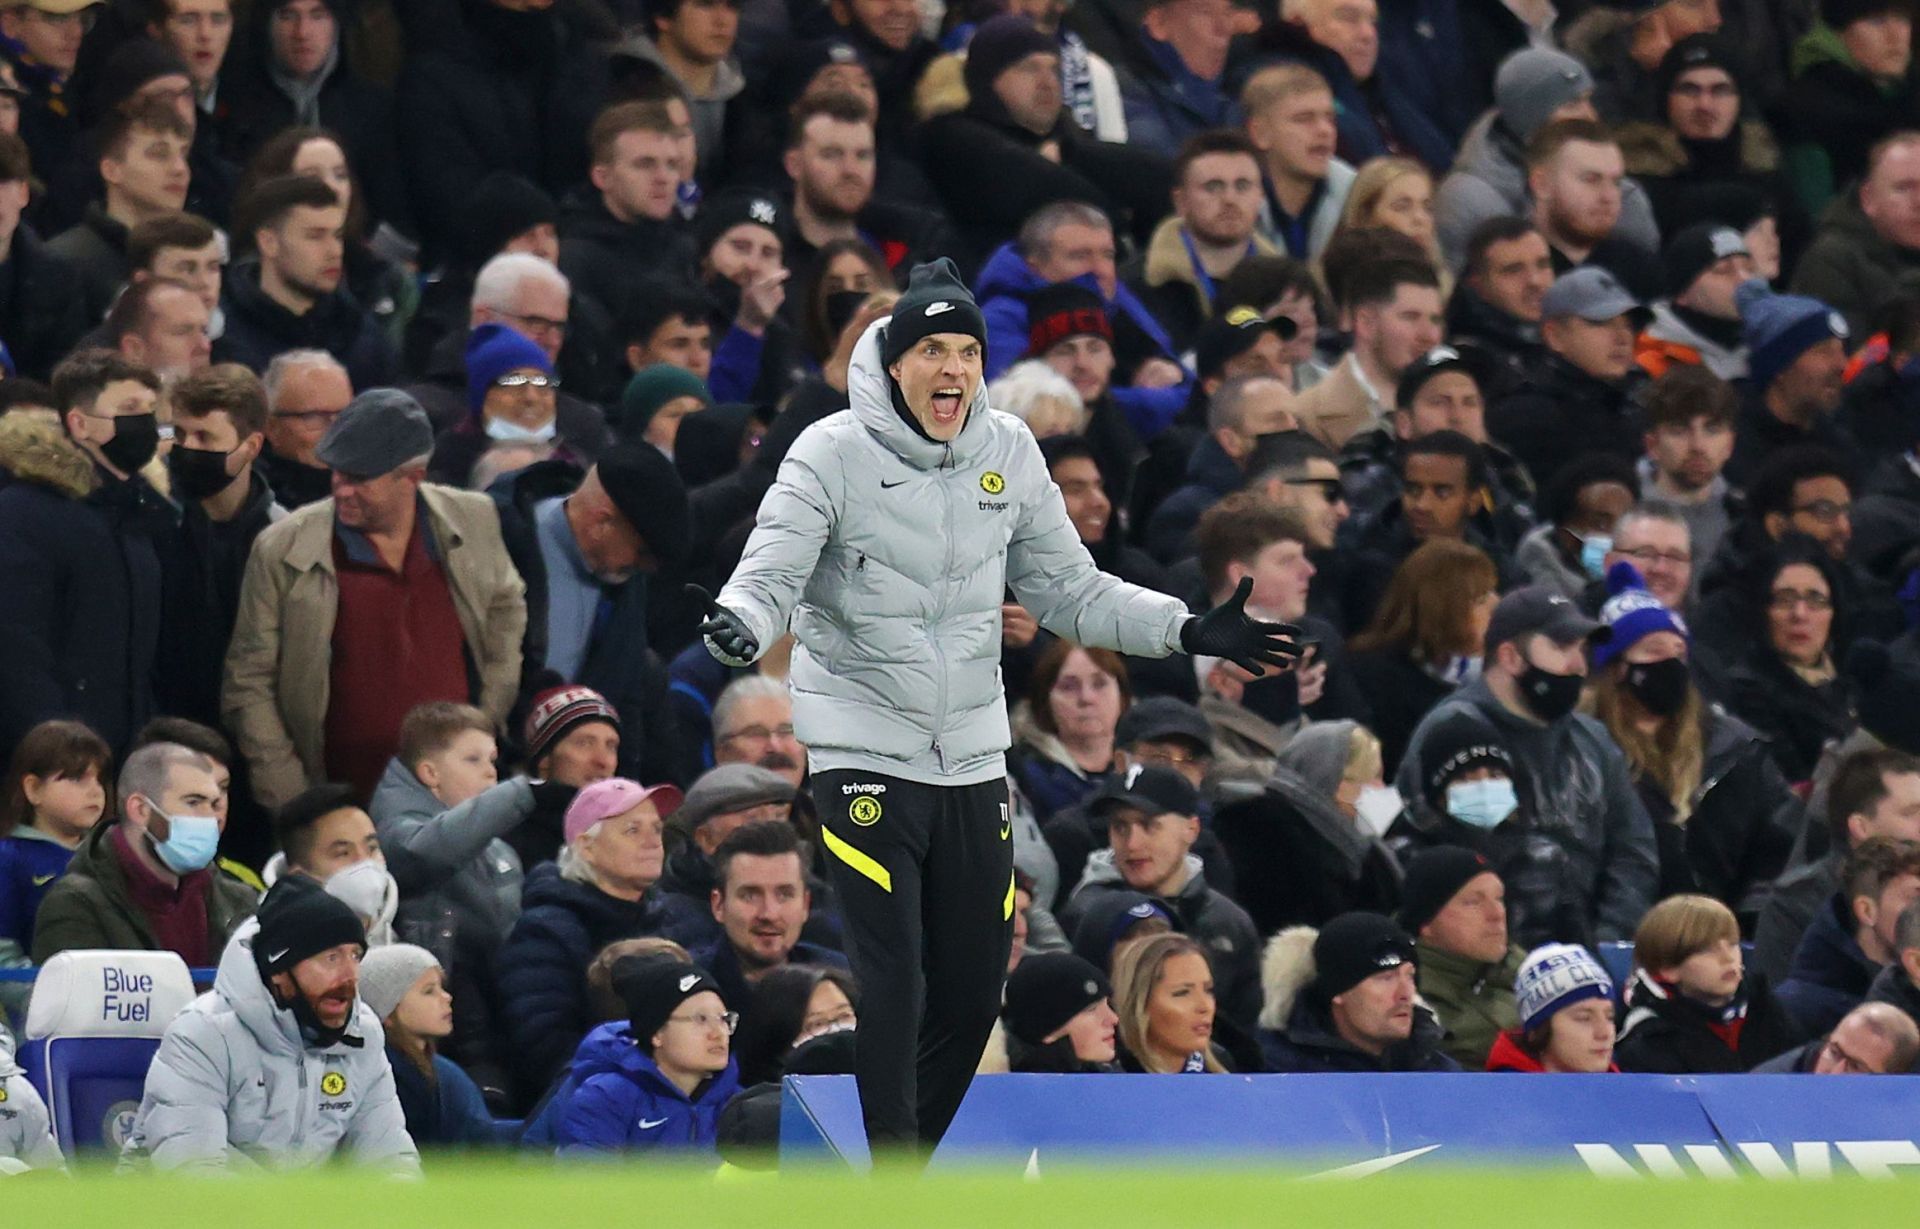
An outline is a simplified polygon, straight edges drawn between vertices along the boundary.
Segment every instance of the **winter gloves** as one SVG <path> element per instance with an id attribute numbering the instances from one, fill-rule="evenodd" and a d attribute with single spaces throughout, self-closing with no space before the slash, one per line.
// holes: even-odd
<path id="1" fill-rule="evenodd" d="M 717 658 L 730 665 L 745 666 L 757 658 L 760 646 L 746 624 L 734 613 L 719 605 L 708 591 L 699 585 L 689 584 L 684 587 L 686 593 L 700 602 L 708 617 L 698 628 L 700 634 L 707 638 Z"/>
<path id="2" fill-rule="evenodd" d="M 1252 578 L 1246 577 L 1227 601 L 1202 615 L 1189 619 L 1180 631 L 1181 648 L 1191 655 L 1223 658 L 1259 677 L 1265 673 L 1263 666 L 1285 666 L 1302 654 L 1298 640 L 1302 631 L 1292 624 L 1255 621 L 1246 614 L 1245 606 L 1253 586 Z"/>

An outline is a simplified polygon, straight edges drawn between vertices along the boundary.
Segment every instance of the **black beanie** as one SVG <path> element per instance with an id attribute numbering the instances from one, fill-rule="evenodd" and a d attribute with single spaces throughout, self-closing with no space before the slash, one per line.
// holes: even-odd
<path id="1" fill-rule="evenodd" d="M 364 952 L 367 944 L 364 926 L 348 905 L 327 893 L 318 883 L 302 875 L 290 874 L 274 883 L 254 913 L 260 927 L 252 941 L 252 954 L 263 983 L 308 958 L 344 944 L 358 945 Z"/>
<path id="2" fill-rule="evenodd" d="M 725 1000 L 720 986 L 708 973 L 696 965 L 672 960 L 647 960 L 624 970 L 617 988 L 627 1007 L 632 1035 L 644 1047 L 650 1048 L 650 1040 L 664 1025 L 667 1019 L 686 999 L 703 992 L 711 991 Z"/>
<path id="3" fill-rule="evenodd" d="M 190 77 L 189 66 L 171 48 L 149 39 L 137 38 L 122 43 L 108 56 L 100 68 L 88 101 L 91 115 L 95 120 L 103 120 L 150 83 L 162 77 L 175 75 Z"/>
<path id="4" fill-rule="evenodd" d="M 1668 295 L 1673 298 L 1684 294 L 1700 276 L 1722 260 L 1732 256 L 1749 254 L 1742 232 L 1728 225 L 1712 222 L 1700 222 L 1689 226 L 1674 235 L 1661 253 Z"/>
<path id="5" fill-rule="evenodd" d="M 1911 754 L 1920 754 L 1920 711 L 1913 702 L 1920 685 L 1920 662 L 1910 652 L 1876 641 L 1864 639 L 1854 642 L 1845 659 L 1843 672 L 1853 684 L 1856 705 L 1862 728 L 1887 746 Z"/>
<path id="6" fill-rule="evenodd" d="M 1323 1001 L 1338 996 L 1373 975 L 1405 965 L 1418 963 L 1413 942 L 1392 919 L 1376 913 L 1356 911 L 1339 915 L 1326 923 L 1318 932 L 1311 950 L 1316 971 L 1313 988 Z"/>
<path id="7" fill-rule="evenodd" d="M 1060 48 L 1025 16 L 1005 12 L 978 26 L 968 45 L 963 75 L 969 94 L 975 96 L 991 93 L 993 83 L 1000 74 L 1032 54 L 1058 54 Z"/>
<path id="8" fill-rule="evenodd" d="M 703 258 L 723 234 L 737 225 L 750 223 L 764 227 L 780 238 L 783 244 L 787 241 L 788 228 L 786 211 L 779 198 L 770 193 L 740 189 L 729 189 L 703 203 L 696 224 L 696 248 Z"/>
<path id="9" fill-rule="evenodd" d="M 477 271 L 511 240 L 540 224 L 557 225 L 560 210 L 552 197 L 532 181 L 511 172 L 495 171 L 480 181 L 468 195 L 449 240 L 452 258 L 461 266 Z"/>
<path id="10" fill-rule="evenodd" d="M 1408 864 L 1403 885 L 1401 908 L 1397 920 L 1408 934 L 1415 937 L 1473 878 L 1493 870 L 1491 863 L 1481 854 L 1461 846 L 1443 845 L 1418 851 Z"/>
<path id="11" fill-rule="evenodd" d="M 1463 710 L 1441 718 L 1425 733 L 1420 742 L 1418 764 L 1423 795 L 1428 805 L 1441 814 L 1446 814 L 1445 794 L 1447 786 L 1464 773 L 1478 767 L 1496 767 L 1510 777 L 1515 775 L 1512 758 L 1494 730 L 1483 718 Z"/>
<path id="12" fill-rule="evenodd" d="M 932 262 L 918 265 L 912 270 L 908 288 L 895 305 L 882 340 L 882 362 L 889 367 L 919 340 L 933 334 L 950 333 L 970 335 L 986 346 L 987 332 L 983 315 L 950 258 L 941 257 Z"/>
<path id="13" fill-rule="evenodd" d="M 1858 21 L 1885 13 L 1894 13 L 1911 17 L 1916 9 L 1913 0 L 1819 0 L 1818 9 L 1821 20 L 1837 32 Z"/>
<path id="14" fill-rule="evenodd" d="M 1673 44 L 1661 61 L 1655 75 L 1656 98 L 1660 99 L 1659 110 L 1663 117 L 1666 112 L 1666 100 L 1678 78 L 1689 70 L 1712 67 L 1722 69 L 1733 79 L 1736 88 L 1744 94 L 1743 65 L 1733 47 L 1722 36 L 1711 33 L 1699 33 L 1682 39 Z"/>
<path id="15" fill-rule="evenodd" d="M 1038 1046 L 1085 1009 L 1111 996 L 1111 987 L 1099 968 L 1071 952 L 1054 952 L 1028 955 L 1016 966 L 1007 981 L 1002 1017 L 1009 1034 L 1030 1045 Z"/>

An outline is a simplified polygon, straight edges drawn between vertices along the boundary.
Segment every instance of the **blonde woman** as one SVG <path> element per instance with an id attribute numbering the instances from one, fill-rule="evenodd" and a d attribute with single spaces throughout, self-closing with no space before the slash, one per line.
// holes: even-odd
<path id="1" fill-rule="evenodd" d="M 1450 295 L 1453 280 L 1440 249 L 1433 208 L 1435 186 L 1430 173 L 1415 160 L 1397 155 L 1374 158 L 1361 166 L 1349 192 L 1336 234 L 1349 228 L 1386 227 L 1412 238 L 1428 253 L 1442 280 L 1443 297 Z"/>
<path id="2" fill-rule="evenodd" d="M 1164 1074 L 1228 1073 L 1224 1051 L 1213 1043 L 1217 1006 L 1212 968 L 1205 950 L 1188 936 L 1172 933 L 1154 935 L 1125 947 L 1119 954 L 1114 989 L 1120 1046 L 1119 1062 L 1129 1072 Z"/>

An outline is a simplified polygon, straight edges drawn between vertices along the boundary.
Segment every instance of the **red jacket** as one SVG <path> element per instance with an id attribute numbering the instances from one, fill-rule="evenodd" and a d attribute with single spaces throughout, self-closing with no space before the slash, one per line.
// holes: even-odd
<path id="1" fill-rule="evenodd" d="M 1543 1074 L 1547 1073 L 1541 1061 L 1526 1051 L 1520 1043 L 1520 1030 L 1506 1030 L 1498 1035 L 1489 1053 L 1486 1070 L 1490 1072 L 1507 1072 L 1533 1074 Z M 1608 1073 L 1619 1073 L 1619 1066 L 1610 1063 Z"/>

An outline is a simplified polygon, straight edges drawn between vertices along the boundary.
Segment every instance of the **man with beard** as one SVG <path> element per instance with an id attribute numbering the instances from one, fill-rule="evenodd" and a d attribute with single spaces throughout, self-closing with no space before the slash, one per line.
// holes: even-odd
<path id="1" fill-rule="evenodd" d="M 1173 211 L 1155 230 L 1136 281 L 1142 299 L 1166 328 L 1178 351 L 1189 349 L 1202 324 L 1213 315 L 1219 284 L 1248 256 L 1277 255 L 1279 250 L 1256 229 L 1261 211 L 1263 191 L 1259 153 L 1248 137 L 1236 130 L 1212 130 L 1189 138 L 1174 166 Z"/>
<path id="2" fill-rule="evenodd" d="M 787 682 L 766 675 L 752 674 L 734 680 L 721 693 L 713 709 L 714 755 L 716 764 L 745 763 L 776 772 L 797 788 L 805 780 L 808 769 L 808 751 L 795 737 L 791 694 Z"/>
<path id="3" fill-rule="evenodd" d="M 1725 469 L 1730 481 L 1742 486 L 1775 451 L 1810 443 L 1850 457 L 1857 451 L 1854 442 L 1836 415 L 1844 393 L 1850 328 L 1843 314 L 1817 298 L 1775 293 L 1756 279 L 1741 286 L 1736 294 L 1749 360 L 1744 402 L 1736 428 L 1734 452 Z"/>
<path id="4" fill-rule="evenodd" d="M 1532 219 L 1551 247 L 1556 274 L 1591 264 L 1610 270 L 1644 302 L 1660 293 L 1660 277 L 1650 253 L 1616 234 L 1622 215 L 1624 159 L 1619 146 L 1607 128 L 1596 120 L 1568 119 L 1547 123 L 1532 140 L 1527 150 L 1528 186 L 1533 202 Z"/>
<path id="5" fill-rule="evenodd" d="M 771 194 L 740 190 L 723 193 L 702 206 L 697 226 L 700 278 L 713 302 L 711 333 L 720 336 L 707 382 L 716 400 L 774 404 L 793 383 L 800 361 L 793 329 L 779 314 L 788 294 L 789 272 L 784 263 L 787 222 L 780 204 Z"/>
<path id="6" fill-rule="evenodd" d="M 1738 402 L 1734 388 L 1705 369 L 1681 367 L 1656 380 L 1645 400 L 1643 445 L 1646 455 L 1640 463 L 1643 497 L 1670 504 L 1687 523 L 1694 559 L 1701 564 L 1714 557 L 1731 524 L 1730 487 L 1722 472 L 1734 448 L 1734 420 Z"/>
<path id="7" fill-rule="evenodd" d="M 1536 226 L 1528 219 L 1503 215 L 1480 224 L 1468 239 L 1462 276 L 1449 302 L 1446 323 L 1450 343 L 1482 350 L 1493 360 L 1482 391 L 1492 398 L 1512 387 L 1543 354 L 1539 328 L 1542 299 L 1555 278 L 1550 247 Z"/>
<path id="8" fill-rule="evenodd" d="M 376 1013 L 357 999 L 359 960 L 368 947 L 363 927 L 351 909 L 304 876 L 288 876 L 269 892 L 254 921 L 242 927 L 224 949 L 213 991 L 192 1002 L 168 1027 L 146 1078 L 145 1092 L 127 1135 L 124 1158 L 159 1170 L 203 1173 L 316 1167 L 340 1158 L 402 1174 L 418 1175 L 419 1155 L 408 1133 Z"/>
<path id="9" fill-rule="evenodd" d="M 763 820 L 743 825 L 720 842 L 712 855 L 713 873 L 709 910 L 724 932 L 716 942 L 693 952 L 695 962 L 714 976 L 729 1003 L 753 1004 L 752 987 L 773 970 L 792 963 L 847 968 L 846 958 L 840 951 L 802 939 L 814 902 L 806 875 L 802 847 L 792 823 L 780 820 Z"/>
<path id="10" fill-rule="evenodd" d="M 796 288 L 814 285 L 818 252 L 828 242 L 862 239 L 878 250 L 891 271 L 910 268 L 922 254 L 948 247 L 943 224 L 936 214 L 876 196 L 878 169 L 875 122 L 871 106 L 858 95 L 836 89 L 806 95 L 796 105 L 782 166 L 793 185 L 786 262 Z"/>

